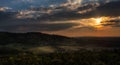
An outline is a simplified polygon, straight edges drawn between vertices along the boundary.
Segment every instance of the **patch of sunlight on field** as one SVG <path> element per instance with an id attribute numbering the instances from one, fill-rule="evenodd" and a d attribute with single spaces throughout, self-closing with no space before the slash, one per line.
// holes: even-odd
<path id="1" fill-rule="evenodd" d="M 78 51 L 82 49 L 91 50 L 97 50 L 95 49 L 99 50 L 103 49 L 107 49 L 109 48 L 99 47 L 88 47 L 74 46 L 41 46 L 39 47 L 29 48 L 29 52 L 30 51 L 36 54 L 43 53 L 48 53 L 61 52 L 67 52 L 65 51 L 70 52 L 74 51 L 72 52 L 77 51 Z"/>
<path id="2" fill-rule="evenodd" d="M 65 50 L 68 51 L 76 51 L 80 49 L 82 47 L 78 46 L 59 46 L 60 48 Z"/>
<path id="3" fill-rule="evenodd" d="M 31 48 L 30 51 L 32 51 L 34 53 L 51 53 L 55 52 L 55 49 L 50 46 L 45 46 L 41 47 Z"/>

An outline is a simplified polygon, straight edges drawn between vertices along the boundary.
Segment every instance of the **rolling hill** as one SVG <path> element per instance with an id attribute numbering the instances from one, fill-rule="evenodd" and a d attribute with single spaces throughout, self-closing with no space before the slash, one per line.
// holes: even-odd
<path id="1" fill-rule="evenodd" d="M 28 51 L 36 53 L 43 53 L 50 52 L 48 53 L 54 52 L 58 52 L 58 51 L 60 52 L 67 51 L 71 52 L 69 51 L 76 51 L 84 48 L 85 49 L 104 49 L 106 48 L 111 49 L 116 48 L 120 48 L 120 37 L 83 37 L 71 38 L 63 36 L 55 35 L 51 35 L 43 33 L 36 32 L 20 33 L 14 33 L 4 32 L 0 32 L 0 51 L 1 49 L 0 53 L 6 53 L 10 52 L 14 54 L 18 52 L 28 52 Z"/>

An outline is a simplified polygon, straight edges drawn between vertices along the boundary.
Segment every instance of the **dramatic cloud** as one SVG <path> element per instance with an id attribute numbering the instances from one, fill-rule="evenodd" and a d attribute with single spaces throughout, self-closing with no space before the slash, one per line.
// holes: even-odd
<path id="1" fill-rule="evenodd" d="M 0 11 L 3 12 L 11 10 L 13 8 L 5 7 L 0 7 Z"/>
<path id="2" fill-rule="evenodd" d="M 14 32 L 30 32 L 39 31 L 37 32 L 42 31 L 54 31 L 67 29 L 72 28 L 70 27 L 75 26 L 79 24 L 71 23 L 58 23 L 50 24 L 46 23 L 45 25 L 45 23 L 41 24 L 37 23 L 39 24 L 26 24 L 18 25 L 4 26 L 0 26 L 1 29 L 5 31 Z"/>
<path id="3" fill-rule="evenodd" d="M 53 21 L 64 20 L 62 21 L 66 20 L 69 20 L 83 18 L 89 18 L 99 16 L 118 16 L 120 15 L 119 10 L 120 12 L 120 6 L 119 8 L 120 4 L 119 5 L 120 1 L 116 1 L 118 2 L 111 2 L 106 4 L 94 3 L 90 3 L 90 2 L 86 4 L 77 6 L 77 8 L 75 7 L 72 8 L 70 5 L 54 7 L 55 6 L 48 8 L 41 7 L 39 8 L 32 8 L 29 10 L 20 11 L 16 16 L 18 18 L 32 18 L 36 19 L 40 21 L 42 20 L 43 21 L 49 20 L 50 22 L 50 20 Z M 115 13 L 112 13 L 113 12 Z"/>
<path id="4" fill-rule="evenodd" d="M 120 27 L 120 17 L 114 17 L 116 18 L 111 18 L 108 20 L 102 22 L 102 25 L 107 26 Z"/>
<path id="5" fill-rule="evenodd" d="M 67 30 L 68 33 L 68 30 L 81 31 L 79 32 L 88 31 L 92 31 L 101 30 L 101 31 L 114 28 L 115 27 L 117 31 L 120 26 L 120 3 L 119 5 L 120 1 L 118 0 L 1 0 L 0 3 L 0 31 L 20 32 L 27 32 L 31 31 L 34 32 L 38 31 L 56 32 L 62 31 L 62 33 Z M 8 2 L 10 3 L 7 3 Z M 5 4 L 2 4 L 3 3 Z"/>

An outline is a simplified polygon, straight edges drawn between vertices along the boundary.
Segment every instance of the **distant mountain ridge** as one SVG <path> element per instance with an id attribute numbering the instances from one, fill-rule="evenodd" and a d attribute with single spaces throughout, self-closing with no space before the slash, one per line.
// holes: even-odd
<path id="1" fill-rule="evenodd" d="M 2 45 L 13 43 L 18 43 L 23 44 L 27 45 L 25 44 L 29 45 L 33 44 L 38 45 L 55 45 L 53 44 L 57 45 L 61 43 L 62 45 L 62 43 L 72 41 L 72 39 L 67 37 L 56 35 L 51 35 L 38 32 L 34 32 L 22 33 L 14 33 L 4 32 L 0 32 L 0 44 L 4 44 Z"/>

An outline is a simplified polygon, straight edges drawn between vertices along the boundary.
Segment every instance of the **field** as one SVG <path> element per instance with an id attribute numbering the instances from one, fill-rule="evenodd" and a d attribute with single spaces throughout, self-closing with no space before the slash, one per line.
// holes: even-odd
<path id="1" fill-rule="evenodd" d="M 90 50 L 81 49 L 81 50 L 74 52 L 64 52 L 58 53 L 60 52 L 45 54 L 38 54 L 26 53 L 22 53 L 15 55 L 1 55 L 0 60 L 0 65 L 120 65 L 120 49 L 108 50 L 103 50 L 99 51 L 95 50 L 90 51 Z"/>

